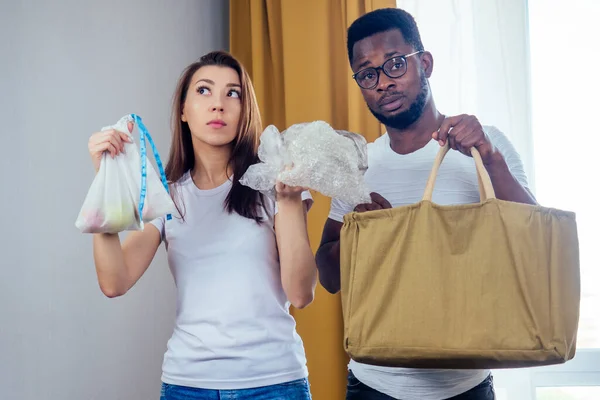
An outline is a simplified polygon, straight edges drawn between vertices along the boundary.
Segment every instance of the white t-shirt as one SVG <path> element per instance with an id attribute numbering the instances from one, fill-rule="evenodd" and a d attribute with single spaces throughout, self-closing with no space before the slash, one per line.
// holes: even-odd
<path id="1" fill-rule="evenodd" d="M 440 146 L 434 139 L 424 147 L 412 153 L 404 155 L 397 154 L 391 149 L 389 136 L 385 134 L 372 143 L 368 144 L 368 161 L 369 167 L 365 174 L 365 179 L 370 191 L 379 193 L 395 207 L 417 203 L 422 199 L 427 180 Z M 464 393 L 481 383 L 490 374 L 489 370 L 446 370 L 393 368 L 368 365 L 351 360 L 349 367 L 357 378 L 365 384 L 396 399 L 409 400 L 442 400 Z M 479 191 L 475 165 L 473 159 L 451 149 L 446 156 L 440 168 L 433 192 L 433 202 L 443 205 L 462 204 L 479 202 Z M 527 180 L 520 157 L 506 136 L 495 128 L 489 126 L 484 129 L 491 141 L 503 155 L 511 172 L 522 186 L 527 187 Z M 351 206 L 335 199 L 332 201 L 329 218 L 341 222 L 345 214 L 353 211 Z"/>
<path id="2" fill-rule="evenodd" d="M 267 211 L 262 225 L 235 213 L 229 214 L 224 207 L 224 202 L 232 186 L 231 180 L 212 190 L 199 190 L 188 173 L 178 183 L 177 201 L 184 204 L 184 221 L 174 216 L 171 220 L 157 219 L 151 223 L 158 228 L 167 249 L 169 265 L 177 287 L 177 310 L 175 327 L 164 357 L 162 379 L 164 383 L 198 388 L 227 390 L 249 388 L 278 384 L 307 377 L 306 359 L 302 341 L 295 329 L 295 321 L 289 312 L 290 304 L 282 288 L 279 259 L 274 228 L 275 203 L 265 197 Z M 310 199 L 310 193 L 303 193 L 303 199 Z"/>

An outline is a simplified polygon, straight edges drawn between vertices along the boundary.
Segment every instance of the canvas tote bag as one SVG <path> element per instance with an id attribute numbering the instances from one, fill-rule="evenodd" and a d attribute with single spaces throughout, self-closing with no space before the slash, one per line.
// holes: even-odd
<path id="1" fill-rule="evenodd" d="M 380 366 L 454 369 L 527 367 L 562 363 L 574 357 L 579 315 L 580 287 L 578 238 L 574 212 L 497 200 L 490 178 L 476 149 L 472 151 L 478 175 L 481 203 L 443 206 L 431 202 L 437 172 L 448 149 L 447 145 L 441 148 L 434 163 L 422 201 L 412 205 L 363 213 L 351 213 L 345 216 L 341 234 L 341 285 L 345 350 L 354 361 Z"/>

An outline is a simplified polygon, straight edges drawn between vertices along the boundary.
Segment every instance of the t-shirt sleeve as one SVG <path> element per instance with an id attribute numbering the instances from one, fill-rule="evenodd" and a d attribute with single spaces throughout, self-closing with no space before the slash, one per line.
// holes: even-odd
<path id="1" fill-rule="evenodd" d="M 306 191 L 302 192 L 301 197 L 303 202 L 306 206 L 308 212 L 311 209 L 314 201 L 310 191 Z M 278 207 L 276 202 L 275 201 L 274 208 L 274 214 L 272 215 L 276 215 L 278 211 Z"/>
<path id="2" fill-rule="evenodd" d="M 331 201 L 329 216 L 329 218 L 338 222 L 342 222 L 345 215 L 353 211 L 353 207 L 347 203 L 343 201 L 333 198 Z"/>
<path id="3" fill-rule="evenodd" d="M 503 156 L 511 173 L 524 188 L 528 188 L 528 182 L 523 163 L 520 156 L 512 143 L 507 136 L 495 127 L 489 126 L 484 128 L 490 140 Z"/>
<path id="4" fill-rule="evenodd" d="M 164 241 L 165 235 L 165 222 L 166 218 L 165 216 L 154 219 L 149 223 L 153 225 L 159 230 L 160 234 L 161 242 Z"/>
<path id="5" fill-rule="evenodd" d="M 307 208 L 307 213 L 311 209 L 314 202 L 313 198 L 310 192 L 311 191 L 304 191 L 302 194 L 302 199 Z"/>

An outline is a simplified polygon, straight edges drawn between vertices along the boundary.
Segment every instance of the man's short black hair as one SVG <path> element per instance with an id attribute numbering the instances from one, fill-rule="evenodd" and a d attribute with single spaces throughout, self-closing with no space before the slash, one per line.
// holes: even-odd
<path id="1" fill-rule="evenodd" d="M 353 56 L 353 47 L 355 43 L 363 39 L 378 33 L 396 29 L 400 30 L 405 41 L 417 51 L 424 50 L 417 24 L 411 14 L 401 9 L 395 8 L 385 8 L 370 12 L 360 17 L 352 23 L 347 32 L 347 42 L 348 56 L 351 63 Z"/>

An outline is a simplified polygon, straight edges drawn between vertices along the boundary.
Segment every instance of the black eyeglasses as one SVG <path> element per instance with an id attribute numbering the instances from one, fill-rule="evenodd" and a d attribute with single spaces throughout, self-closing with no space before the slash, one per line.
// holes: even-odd
<path id="1" fill-rule="evenodd" d="M 385 61 L 381 66 L 375 67 L 369 67 L 359 71 L 352 76 L 352 77 L 362 89 L 372 89 L 376 87 L 379 81 L 379 70 L 383 71 L 389 78 L 399 78 L 407 72 L 407 62 L 406 58 L 425 52 L 422 50 L 405 55 L 393 57 Z"/>

